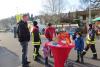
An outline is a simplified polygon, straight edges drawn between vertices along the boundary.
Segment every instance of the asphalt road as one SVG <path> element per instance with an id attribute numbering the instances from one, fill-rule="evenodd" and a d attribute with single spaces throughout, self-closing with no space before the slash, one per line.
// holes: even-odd
<path id="1" fill-rule="evenodd" d="M 1 33 L 0 31 L 0 67 L 21 67 L 21 56 L 22 52 L 21 54 L 21 48 L 20 44 L 17 39 L 18 38 L 14 38 L 12 33 Z M 100 40 L 97 39 L 96 42 L 96 47 L 98 55 L 98 60 L 95 60 L 91 59 L 92 55 L 92 52 L 89 50 L 86 55 L 84 59 L 85 63 L 83 64 L 73 62 L 76 60 L 76 51 L 73 49 L 70 54 L 67 63 L 68 61 L 67 65 L 64 66 L 67 67 L 71 67 L 73 64 L 73 67 L 100 67 L 100 51 L 99 53 L 100 49 Z M 33 50 L 33 45 L 32 47 L 31 42 L 29 42 L 28 53 L 28 60 L 31 61 L 30 67 L 44 67 L 44 62 L 43 58 L 40 58 L 41 61 L 38 62 L 34 61 L 33 60 L 32 54 Z M 53 67 L 54 61 L 53 63 L 53 58 L 51 58 L 50 57 L 49 62 L 51 66 L 52 67 Z M 46 40 L 42 35 L 41 37 L 43 42 L 46 41 Z M 42 51 L 40 48 L 40 52 L 42 56 Z"/>

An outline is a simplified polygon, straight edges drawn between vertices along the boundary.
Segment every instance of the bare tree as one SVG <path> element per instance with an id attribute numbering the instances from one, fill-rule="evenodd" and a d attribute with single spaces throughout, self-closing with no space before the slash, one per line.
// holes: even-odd
<path id="1" fill-rule="evenodd" d="M 44 9 L 47 10 L 48 13 L 53 14 L 57 14 L 61 13 L 64 9 L 66 5 L 65 2 L 65 0 L 45 0 Z"/>
<path id="2" fill-rule="evenodd" d="M 45 0 L 44 6 L 42 7 L 44 7 L 44 11 L 46 14 L 44 15 L 50 15 L 50 17 L 48 21 L 49 22 L 55 23 L 59 23 L 60 22 L 61 14 L 65 8 L 67 2 L 64 1 L 66 0 Z"/>
<path id="3" fill-rule="evenodd" d="M 86 10 L 87 9 L 89 9 L 89 1 L 91 4 L 91 8 L 92 10 L 96 9 L 100 9 L 100 0 L 80 0 L 80 3 L 83 5 L 81 7 Z"/>

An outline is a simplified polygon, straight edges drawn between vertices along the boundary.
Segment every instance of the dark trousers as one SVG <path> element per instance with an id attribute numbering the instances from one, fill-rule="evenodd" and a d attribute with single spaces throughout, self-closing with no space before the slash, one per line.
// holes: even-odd
<path id="1" fill-rule="evenodd" d="M 45 65 L 48 65 L 48 57 L 43 58 L 45 59 Z"/>
<path id="2" fill-rule="evenodd" d="M 79 62 L 81 58 L 81 62 L 84 62 L 82 54 L 82 51 L 78 51 L 77 49 L 77 61 Z"/>
<path id="3" fill-rule="evenodd" d="M 86 46 L 83 52 L 83 54 L 84 56 L 90 47 L 93 54 L 93 58 L 97 58 L 96 47 L 95 49 L 95 44 L 90 44 Z"/>
<path id="4" fill-rule="evenodd" d="M 34 45 L 34 52 L 33 53 L 34 59 L 38 59 L 36 58 L 40 55 L 39 52 L 40 45 Z"/>
<path id="5" fill-rule="evenodd" d="M 23 65 L 27 64 L 27 58 L 28 46 L 28 42 L 26 41 L 22 42 L 20 42 L 20 43 L 22 47 L 22 63 Z"/>
<path id="6" fill-rule="evenodd" d="M 49 42 L 54 41 L 52 39 L 48 38 L 48 40 Z M 50 49 L 50 57 L 52 57 L 52 53 Z"/>

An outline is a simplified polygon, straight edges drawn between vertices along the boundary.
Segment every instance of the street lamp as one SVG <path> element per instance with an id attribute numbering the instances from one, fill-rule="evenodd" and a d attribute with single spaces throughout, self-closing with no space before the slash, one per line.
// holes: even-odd
<path id="1" fill-rule="evenodd" d="M 89 0 L 89 25 L 91 22 L 91 0 Z"/>

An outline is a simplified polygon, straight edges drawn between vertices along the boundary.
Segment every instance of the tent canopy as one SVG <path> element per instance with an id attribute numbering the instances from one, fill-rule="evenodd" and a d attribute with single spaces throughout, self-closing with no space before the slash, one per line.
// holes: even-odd
<path id="1" fill-rule="evenodd" d="M 98 17 L 94 19 L 93 18 L 92 23 L 94 23 L 97 21 L 100 21 L 100 17 Z"/>

